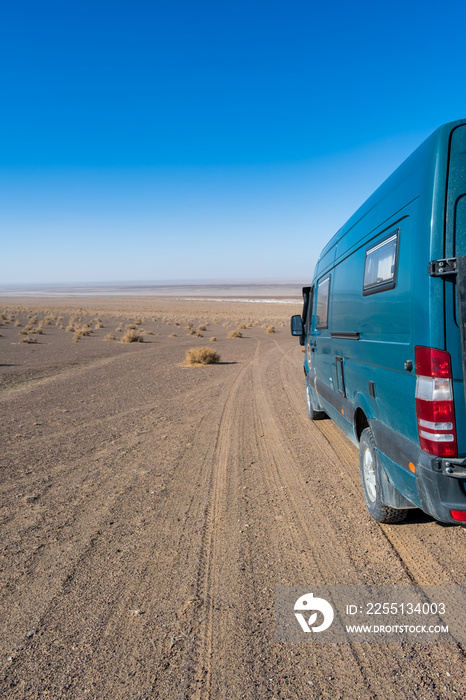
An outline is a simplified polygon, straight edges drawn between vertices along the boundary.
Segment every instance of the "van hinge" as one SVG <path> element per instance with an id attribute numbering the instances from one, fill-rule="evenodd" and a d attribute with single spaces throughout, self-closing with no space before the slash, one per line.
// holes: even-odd
<path id="1" fill-rule="evenodd" d="M 428 271 L 430 275 L 436 277 L 448 275 L 452 275 L 457 273 L 457 258 L 447 258 L 445 259 L 441 259 L 430 262 L 428 266 Z"/>
<path id="2" fill-rule="evenodd" d="M 463 377 L 464 396 L 466 405 L 466 255 L 461 257 L 441 259 L 430 262 L 428 266 L 428 271 L 431 276 L 438 277 L 455 276 L 457 303 L 457 317 L 460 334 Z"/>

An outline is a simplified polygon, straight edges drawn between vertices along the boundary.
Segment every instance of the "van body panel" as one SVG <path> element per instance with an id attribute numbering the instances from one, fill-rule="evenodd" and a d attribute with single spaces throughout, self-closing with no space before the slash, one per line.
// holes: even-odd
<path id="1" fill-rule="evenodd" d="M 371 427 L 382 466 L 387 494 L 392 487 L 400 498 L 390 497 L 391 505 L 420 507 L 438 519 L 453 523 L 449 509 L 466 510 L 466 404 L 463 371 L 464 366 L 458 310 L 456 276 L 434 275 L 428 265 L 432 262 L 466 255 L 466 119 L 440 127 L 380 186 L 326 245 L 318 260 L 308 296 L 302 341 L 305 347 L 304 372 L 316 407 L 326 412 L 356 445 L 364 426 Z M 421 451 L 416 406 L 415 349 L 418 345 L 450 353 L 457 442 L 456 472 L 464 470 L 464 478 L 450 477 L 446 461 Z"/>

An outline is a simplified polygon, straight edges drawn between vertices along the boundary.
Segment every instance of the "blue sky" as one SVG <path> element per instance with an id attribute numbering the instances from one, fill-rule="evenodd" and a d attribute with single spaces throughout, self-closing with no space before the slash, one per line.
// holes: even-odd
<path id="1" fill-rule="evenodd" d="M 0 283 L 264 279 L 309 280 L 322 245 L 407 155 L 441 123 L 466 116 L 464 31 L 466 12 L 464 2 L 325 2 L 296 0 L 174 1 L 83 0 L 19 2 L 3 7 L 0 28 L 0 227 L 2 238 Z"/>

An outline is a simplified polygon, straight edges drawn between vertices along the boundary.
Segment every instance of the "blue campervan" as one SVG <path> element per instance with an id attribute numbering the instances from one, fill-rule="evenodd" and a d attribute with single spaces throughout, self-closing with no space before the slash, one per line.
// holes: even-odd
<path id="1" fill-rule="evenodd" d="M 299 336 L 305 352 L 304 368 L 307 409 L 312 421 L 328 415 L 359 447 L 362 488 L 369 513 L 380 522 L 401 522 L 410 508 L 420 508 L 439 521 L 466 524 L 466 119 L 439 127 L 372 195 L 326 245 L 318 259 L 312 284 L 303 288 L 303 313 L 292 318 L 292 335 Z"/>

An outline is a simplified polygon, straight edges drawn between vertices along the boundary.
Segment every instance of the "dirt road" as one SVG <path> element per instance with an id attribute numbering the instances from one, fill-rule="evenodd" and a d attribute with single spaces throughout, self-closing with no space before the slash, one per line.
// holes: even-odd
<path id="1" fill-rule="evenodd" d="M 366 512 L 360 487 L 357 450 L 329 420 L 311 424 L 306 415 L 303 392 L 302 353 L 285 328 L 273 335 L 255 327 L 242 332 L 246 337 L 218 342 L 222 364 L 196 368 L 180 366 L 191 338 L 160 338 L 113 353 L 106 349 L 86 363 L 63 364 L 42 378 L 17 384 L 1 393 L 1 601 L 0 638 L 2 675 L 0 693 L 5 698 L 135 699 L 152 698 L 465 698 L 464 649 L 454 644 L 287 644 L 274 642 L 274 585 L 466 583 L 465 529 L 440 525 L 415 510 L 405 526 L 378 525 Z"/>

